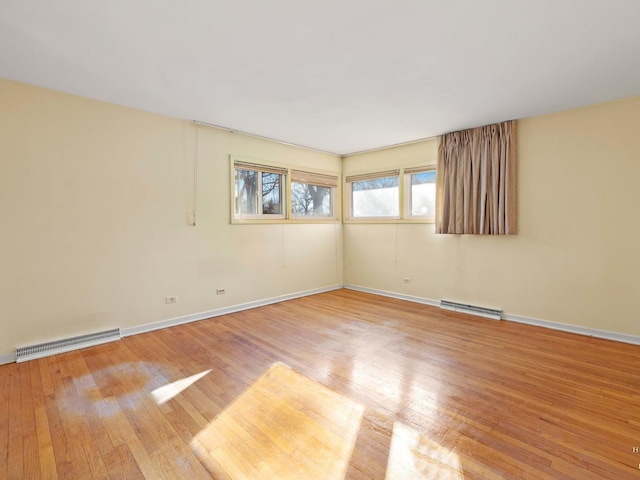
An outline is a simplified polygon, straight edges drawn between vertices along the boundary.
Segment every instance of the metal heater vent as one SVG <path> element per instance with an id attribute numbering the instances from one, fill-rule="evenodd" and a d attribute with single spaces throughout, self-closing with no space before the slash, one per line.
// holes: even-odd
<path id="1" fill-rule="evenodd" d="M 502 310 L 488 308 L 445 300 L 441 300 L 440 305 L 441 308 L 454 311 L 476 315 L 497 320 L 500 320 L 502 316 Z"/>
<path id="2" fill-rule="evenodd" d="M 87 347 L 102 344 L 121 339 L 120 328 L 115 329 L 107 330 L 63 339 L 27 346 L 17 348 L 16 355 L 16 362 L 20 362 Z"/>

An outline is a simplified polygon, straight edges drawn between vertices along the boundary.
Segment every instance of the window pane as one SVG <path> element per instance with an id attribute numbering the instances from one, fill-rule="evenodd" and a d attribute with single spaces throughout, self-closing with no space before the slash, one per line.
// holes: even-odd
<path id="1" fill-rule="evenodd" d="M 235 205 L 235 210 L 237 214 L 258 214 L 257 178 L 257 171 L 236 169 L 235 178 L 235 196 L 236 200 Z"/>
<path id="2" fill-rule="evenodd" d="M 399 199 L 398 176 L 387 177 L 351 182 L 352 198 L 352 217 L 366 217 L 399 216 Z"/>
<path id="3" fill-rule="evenodd" d="M 291 186 L 292 196 L 292 214 L 298 216 L 318 216 L 333 217 L 332 206 L 332 187 L 313 185 L 304 183 L 292 182 Z"/>
<path id="4" fill-rule="evenodd" d="M 262 172 L 262 186 L 263 214 L 282 214 L 281 195 L 281 183 L 282 175 L 274 173 Z"/>
<path id="5" fill-rule="evenodd" d="M 422 172 L 411 175 L 411 216 L 420 216 L 435 217 L 435 191 L 436 171 L 429 171 L 427 172 Z"/>

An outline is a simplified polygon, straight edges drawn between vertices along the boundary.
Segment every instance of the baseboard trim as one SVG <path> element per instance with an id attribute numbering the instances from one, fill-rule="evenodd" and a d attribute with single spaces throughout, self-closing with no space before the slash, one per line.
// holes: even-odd
<path id="1" fill-rule="evenodd" d="M 293 293 L 246 303 L 174 318 L 145 324 L 137 326 L 120 329 L 121 337 L 125 337 L 153 331 L 161 329 L 197 321 L 246 310 L 294 299 L 340 289 L 344 286 L 340 284 L 331 286 L 303 291 Z M 0 354 L 0 365 L 2 365 L 16 362 L 16 352 L 9 352 L 11 353 Z"/>
<path id="2" fill-rule="evenodd" d="M 122 337 L 130 336 L 175 326 L 225 315 L 285 301 L 340 289 L 344 287 L 341 285 L 334 285 L 332 286 L 298 292 L 245 303 L 222 308 L 178 317 L 126 328 L 121 328 L 121 333 Z"/>
<path id="3" fill-rule="evenodd" d="M 125 337 L 215 317 L 303 297 L 336 290 L 343 288 L 412 302 L 436 307 L 440 307 L 440 301 L 426 298 L 349 284 L 326 287 L 293 293 L 213 310 L 126 328 L 121 328 L 121 336 Z M 582 335 L 636 345 L 640 345 L 640 336 L 637 336 L 544 320 L 518 315 L 504 313 L 501 319 L 505 320 Z M 16 352 L 0 354 L 0 365 L 16 362 Z"/>
<path id="4" fill-rule="evenodd" d="M 13 352 L 12 353 L 0 354 L 0 365 L 2 365 L 16 362 L 16 354 L 17 353 Z"/>
<path id="5" fill-rule="evenodd" d="M 349 284 L 345 284 L 344 287 L 346 289 L 368 293 L 383 296 L 389 297 L 397 299 L 410 301 L 415 303 L 419 303 L 437 307 L 441 306 L 439 300 L 426 299 L 428 298 L 409 295 L 388 291 L 375 289 L 354 285 Z"/>
<path id="6" fill-rule="evenodd" d="M 579 326 L 557 322 L 537 319 L 520 315 L 510 314 L 503 313 L 502 318 L 504 320 L 546 328 L 587 336 L 637 345 L 640 345 L 640 336 L 638 336 Z M 353 285 L 346 284 L 343 288 L 409 301 L 434 306 L 439 306 L 440 302 L 435 300 L 392 292 Z"/>
<path id="7" fill-rule="evenodd" d="M 640 345 L 640 336 L 637 336 L 609 331 L 584 327 L 539 319 L 511 314 L 503 314 L 503 320 L 526 324 L 536 326 L 587 336 L 637 345 Z"/>

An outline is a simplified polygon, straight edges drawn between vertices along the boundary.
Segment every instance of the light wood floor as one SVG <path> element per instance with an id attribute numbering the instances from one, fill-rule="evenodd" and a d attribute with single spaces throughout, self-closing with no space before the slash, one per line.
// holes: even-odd
<path id="1" fill-rule="evenodd" d="M 528 479 L 639 479 L 640 454 L 632 449 L 640 444 L 640 347 L 507 322 L 489 320 L 343 289 L 124 339 L 114 343 L 29 362 L 0 366 L 0 479 L 214 479 L 201 442 L 223 412 L 231 411 L 235 401 L 277 362 L 328 387 L 361 408 L 345 458 L 346 479 L 386 480 L 428 478 L 464 479 L 487 478 Z M 306 470 L 298 478 L 315 478 Z"/>

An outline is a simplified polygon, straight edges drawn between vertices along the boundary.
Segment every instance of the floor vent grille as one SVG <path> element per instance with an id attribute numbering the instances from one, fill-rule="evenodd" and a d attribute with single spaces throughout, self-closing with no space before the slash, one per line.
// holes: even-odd
<path id="1" fill-rule="evenodd" d="M 440 308 L 454 311 L 476 315 L 496 320 L 500 320 L 502 316 L 502 310 L 488 308 L 466 304 L 445 300 L 441 300 L 440 304 Z"/>
<path id="2" fill-rule="evenodd" d="M 44 343 L 16 348 L 16 362 L 21 362 L 78 349 L 102 344 L 121 339 L 120 328 L 113 329 L 67 338 Z"/>

